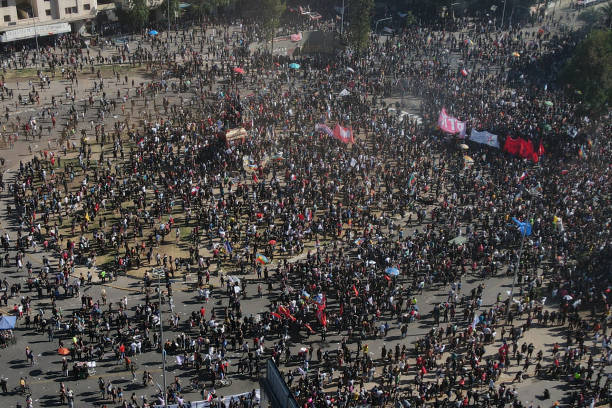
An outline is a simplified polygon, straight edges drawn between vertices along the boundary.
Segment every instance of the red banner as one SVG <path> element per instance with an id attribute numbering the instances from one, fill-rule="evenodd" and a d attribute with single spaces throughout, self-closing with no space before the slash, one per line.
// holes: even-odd
<path id="1" fill-rule="evenodd" d="M 344 143 L 354 143 L 354 141 L 353 132 L 351 127 L 345 128 L 337 124 L 333 131 L 334 137 L 343 142 Z"/>

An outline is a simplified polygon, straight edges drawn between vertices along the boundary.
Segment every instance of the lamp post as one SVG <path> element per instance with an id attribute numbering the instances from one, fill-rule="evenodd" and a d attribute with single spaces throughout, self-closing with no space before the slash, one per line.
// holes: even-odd
<path id="1" fill-rule="evenodd" d="M 387 18 L 383 18 L 376 21 L 374 33 L 376 34 L 377 32 L 378 23 L 382 22 L 383 21 L 391 20 L 393 18 L 391 17 L 385 17 Z"/>
<path id="2" fill-rule="evenodd" d="M 341 23 L 341 33 L 340 31 L 341 37 L 343 34 L 344 19 L 345 5 L 345 1 L 343 0 L 342 3 Z"/>
<path id="3" fill-rule="evenodd" d="M 172 0 L 165 0 L 167 1 L 167 5 L 168 23 L 168 53 L 170 53 L 170 1 Z"/>
<path id="4" fill-rule="evenodd" d="M 508 0 L 504 0 L 503 10 L 502 13 L 502 17 L 500 26 L 500 30 L 503 30 L 504 20 L 505 16 L 506 2 Z"/>
<path id="5" fill-rule="evenodd" d="M 522 256 L 526 234 L 526 230 L 522 235 L 517 262 L 514 269 L 513 279 L 511 288 L 508 300 L 508 303 L 506 313 L 506 322 L 508 322 L 510 313 L 510 309 L 513 298 L 514 290 L 516 282 L 518 271 L 520 267 L 520 263 Z M 531 196 L 527 212 L 527 217 L 526 222 L 528 222 L 531 217 L 531 207 L 535 198 L 537 194 L 530 191 L 529 193 Z"/>
<path id="6" fill-rule="evenodd" d="M 152 269 L 152 275 L 156 276 L 158 281 L 157 284 L 158 289 L 159 309 L 160 340 L 162 358 L 162 374 L 163 388 L 162 393 L 164 406 L 168 405 L 167 404 L 167 394 L 166 389 L 167 385 L 166 380 L 166 356 L 163 339 L 163 319 L 162 310 L 161 283 L 161 279 L 162 273 L 165 278 L 165 270 L 163 267 L 159 268 L 160 267 Z"/>

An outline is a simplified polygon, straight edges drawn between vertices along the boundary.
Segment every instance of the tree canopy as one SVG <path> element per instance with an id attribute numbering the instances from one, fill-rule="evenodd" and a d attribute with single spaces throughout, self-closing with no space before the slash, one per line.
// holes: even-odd
<path id="1" fill-rule="evenodd" d="M 364 51 L 368 46 L 370 41 L 371 23 L 371 12 L 374 5 L 374 0 L 352 0 L 349 4 L 349 17 L 350 21 L 349 28 L 349 44 L 357 51 Z"/>
<path id="2" fill-rule="evenodd" d="M 594 30 L 575 48 L 573 55 L 566 65 L 562 74 L 562 78 L 569 87 L 572 93 L 578 96 L 584 104 L 585 110 L 596 113 L 606 110 L 612 98 L 612 30 Z"/>
<path id="3" fill-rule="evenodd" d="M 131 25 L 140 30 L 146 26 L 149 20 L 149 16 L 150 10 L 147 4 L 147 0 L 133 0 L 133 1 L 128 13 L 129 20 Z"/>

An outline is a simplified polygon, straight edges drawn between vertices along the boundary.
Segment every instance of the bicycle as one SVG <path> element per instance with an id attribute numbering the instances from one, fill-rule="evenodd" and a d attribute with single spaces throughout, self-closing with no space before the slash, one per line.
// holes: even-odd
<path id="1" fill-rule="evenodd" d="M 219 388 L 232 385 L 232 380 L 228 378 L 222 378 L 224 379 L 219 379 L 215 381 L 215 388 Z"/>

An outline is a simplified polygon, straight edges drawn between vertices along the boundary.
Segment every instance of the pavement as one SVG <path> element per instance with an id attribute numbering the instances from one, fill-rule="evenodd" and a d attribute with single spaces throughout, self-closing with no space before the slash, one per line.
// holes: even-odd
<path id="1" fill-rule="evenodd" d="M 96 375 L 77 381 L 61 376 L 61 356 L 57 355 L 58 339 L 48 342 L 47 335 L 24 327 L 23 321 L 19 321 L 16 331 L 17 343 L 0 351 L 0 366 L 4 367 L 1 376 L 8 378 L 9 390 L 16 386 L 20 377 L 26 377 L 33 388 L 34 407 L 59 406 L 59 383 L 64 383 L 75 392 L 75 407 L 92 407 L 111 403 L 101 399 L 98 390 L 98 377 L 124 388 L 124 397 L 150 395 L 156 391 L 157 385 L 144 387 L 139 383 L 144 369 L 152 373 L 156 384 L 162 384 L 161 354 L 154 351 L 133 357 L 139 369 L 136 374 L 137 382 L 133 383 L 130 373 L 115 363 L 114 356 L 108 353 L 98 364 Z M 410 324 L 407 339 L 401 339 L 398 322 L 387 319 L 391 329 L 385 338 L 368 339 L 367 343 L 374 356 L 379 356 L 383 345 L 390 349 L 397 345 L 409 344 L 429 331 L 433 322 L 430 314 L 435 303 L 445 300 L 449 287 L 434 286 L 417 297 L 423 319 Z M 102 298 L 102 290 L 108 299 L 115 302 L 127 296 L 129 309 L 144 303 L 140 275 L 120 276 L 113 282 L 103 284 L 95 277 L 92 284 L 81 288 L 82 293 L 92 297 L 95 301 Z M 204 305 L 208 314 L 214 310 L 217 316 L 221 316 L 228 300 L 217 276 L 213 276 L 211 298 L 206 305 L 197 300 L 197 293 L 190 285 L 176 283 L 174 297 L 175 311 L 185 322 L 191 312 Z M 519 384 L 509 384 L 518 390 L 522 401 L 528 405 L 550 405 L 550 401 L 545 402 L 538 399 L 545 387 L 551 391 L 551 401 L 562 399 L 569 387 L 563 383 L 529 379 Z M 246 315 L 254 315 L 270 309 L 273 299 L 279 295 L 279 289 L 276 285 L 272 292 L 260 298 L 256 294 L 257 278 L 251 274 L 241 277 L 247 281 L 246 295 L 242 301 L 242 309 Z M 463 283 L 463 293 L 468 292 L 483 282 L 486 286 L 483 299 L 483 308 L 494 304 L 498 293 L 508 291 L 511 284 L 511 276 L 502 275 L 482 281 L 479 276 L 470 276 Z M 339 348 L 342 337 L 331 331 L 323 342 L 319 334 L 296 337 L 289 339 L 293 355 L 304 345 L 311 345 L 316 349 L 334 351 Z M 49 104 L 52 95 L 61 96 L 70 81 L 56 79 L 52 83 L 52 89 L 43 91 L 40 106 L 11 107 L 11 115 L 35 116 L 40 119 L 40 110 L 44 104 Z M 527 332 L 523 341 L 532 342 L 549 358 L 553 339 L 563 341 L 557 328 L 535 328 Z M 32 156 L 27 147 L 33 143 L 19 139 L 13 149 L 0 153 L 6 160 L 5 180 L 10 180 L 14 168 Z M 221 395 L 237 394 L 258 387 L 257 378 L 237 374 L 229 369 L 233 384 L 218 390 Z M 167 383 L 172 382 L 177 375 L 185 385 L 194 373 L 178 366 L 171 356 L 167 356 Z M 12 221 L 6 219 L 6 206 L 12 199 L 6 191 L 0 194 L 0 216 L 3 230 L 16 227 Z M 10 283 L 19 281 L 23 283 L 27 277 L 24 271 L 16 271 L 14 265 L 0 270 Z M 40 300 L 24 286 L 22 295 L 31 297 L 34 312 L 44 308 L 48 317 L 50 305 L 47 299 Z M 80 298 L 67 297 L 60 300 L 59 304 L 65 314 L 80 307 Z M 57 148 L 53 141 L 58 136 L 54 133 L 49 138 L 45 133 L 43 140 L 34 143 L 34 152 L 49 148 Z M 169 304 L 162 307 L 166 317 L 164 328 L 165 339 L 178 336 L 182 331 L 173 329 L 168 322 Z M 33 263 L 35 270 L 42 265 L 42 253 L 40 249 L 27 251 L 26 259 Z M 11 407 L 24 402 L 24 397 L 12 393 L 3 397 L 4 406 Z M 129 86 L 108 79 L 108 92 L 125 91 Z M 27 345 L 34 351 L 36 358 L 33 367 L 26 363 L 24 350 Z M 93 84 L 93 79 L 79 81 L 80 93 L 85 96 Z M 418 112 L 418 100 L 411 98 L 407 108 L 410 113 Z M 70 105 L 64 102 L 58 109 L 60 117 L 65 116 Z M 229 352 L 230 364 L 235 363 L 240 359 L 241 353 Z M 200 400 L 198 393 L 187 394 L 189 400 Z M 168 94 L 172 101 L 186 95 Z M 511 381 L 515 368 L 511 368 L 506 381 Z M 268 345 L 277 342 L 278 338 L 265 339 Z M 16 87 L 16 80 L 8 80 L 8 87 Z M 1 111 L 13 102 L 0 103 Z M 401 384 L 406 385 L 411 379 L 403 376 Z M 18 300 L 13 298 L 8 301 L 8 308 Z M 113 47 L 105 51 L 111 56 L 115 51 Z M 500 344 L 499 339 L 490 349 L 495 350 Z M 296 366 L 280 367 L 284 371 L 297 367 Z M 140 74 L 136 72 L 129 77 L 138 79 Z M 92 114 L 83 123 L 96 119 Z M 110 116 L 106 121 L 108 126 L 114 120 Z M 460 326 L 466 327 L 469 322 L 459 322 Z M 44 126 L 48 126 L 48 120 L 41 120 Z M 79 97 L 79 102 L 85 101 L 85 97 Z M 409 234 L 413 228 L 405 228 Z M 21 78 L 20 88 L 25 82 Z M 14 229 L 11 233 L 14 240 Z"/>

